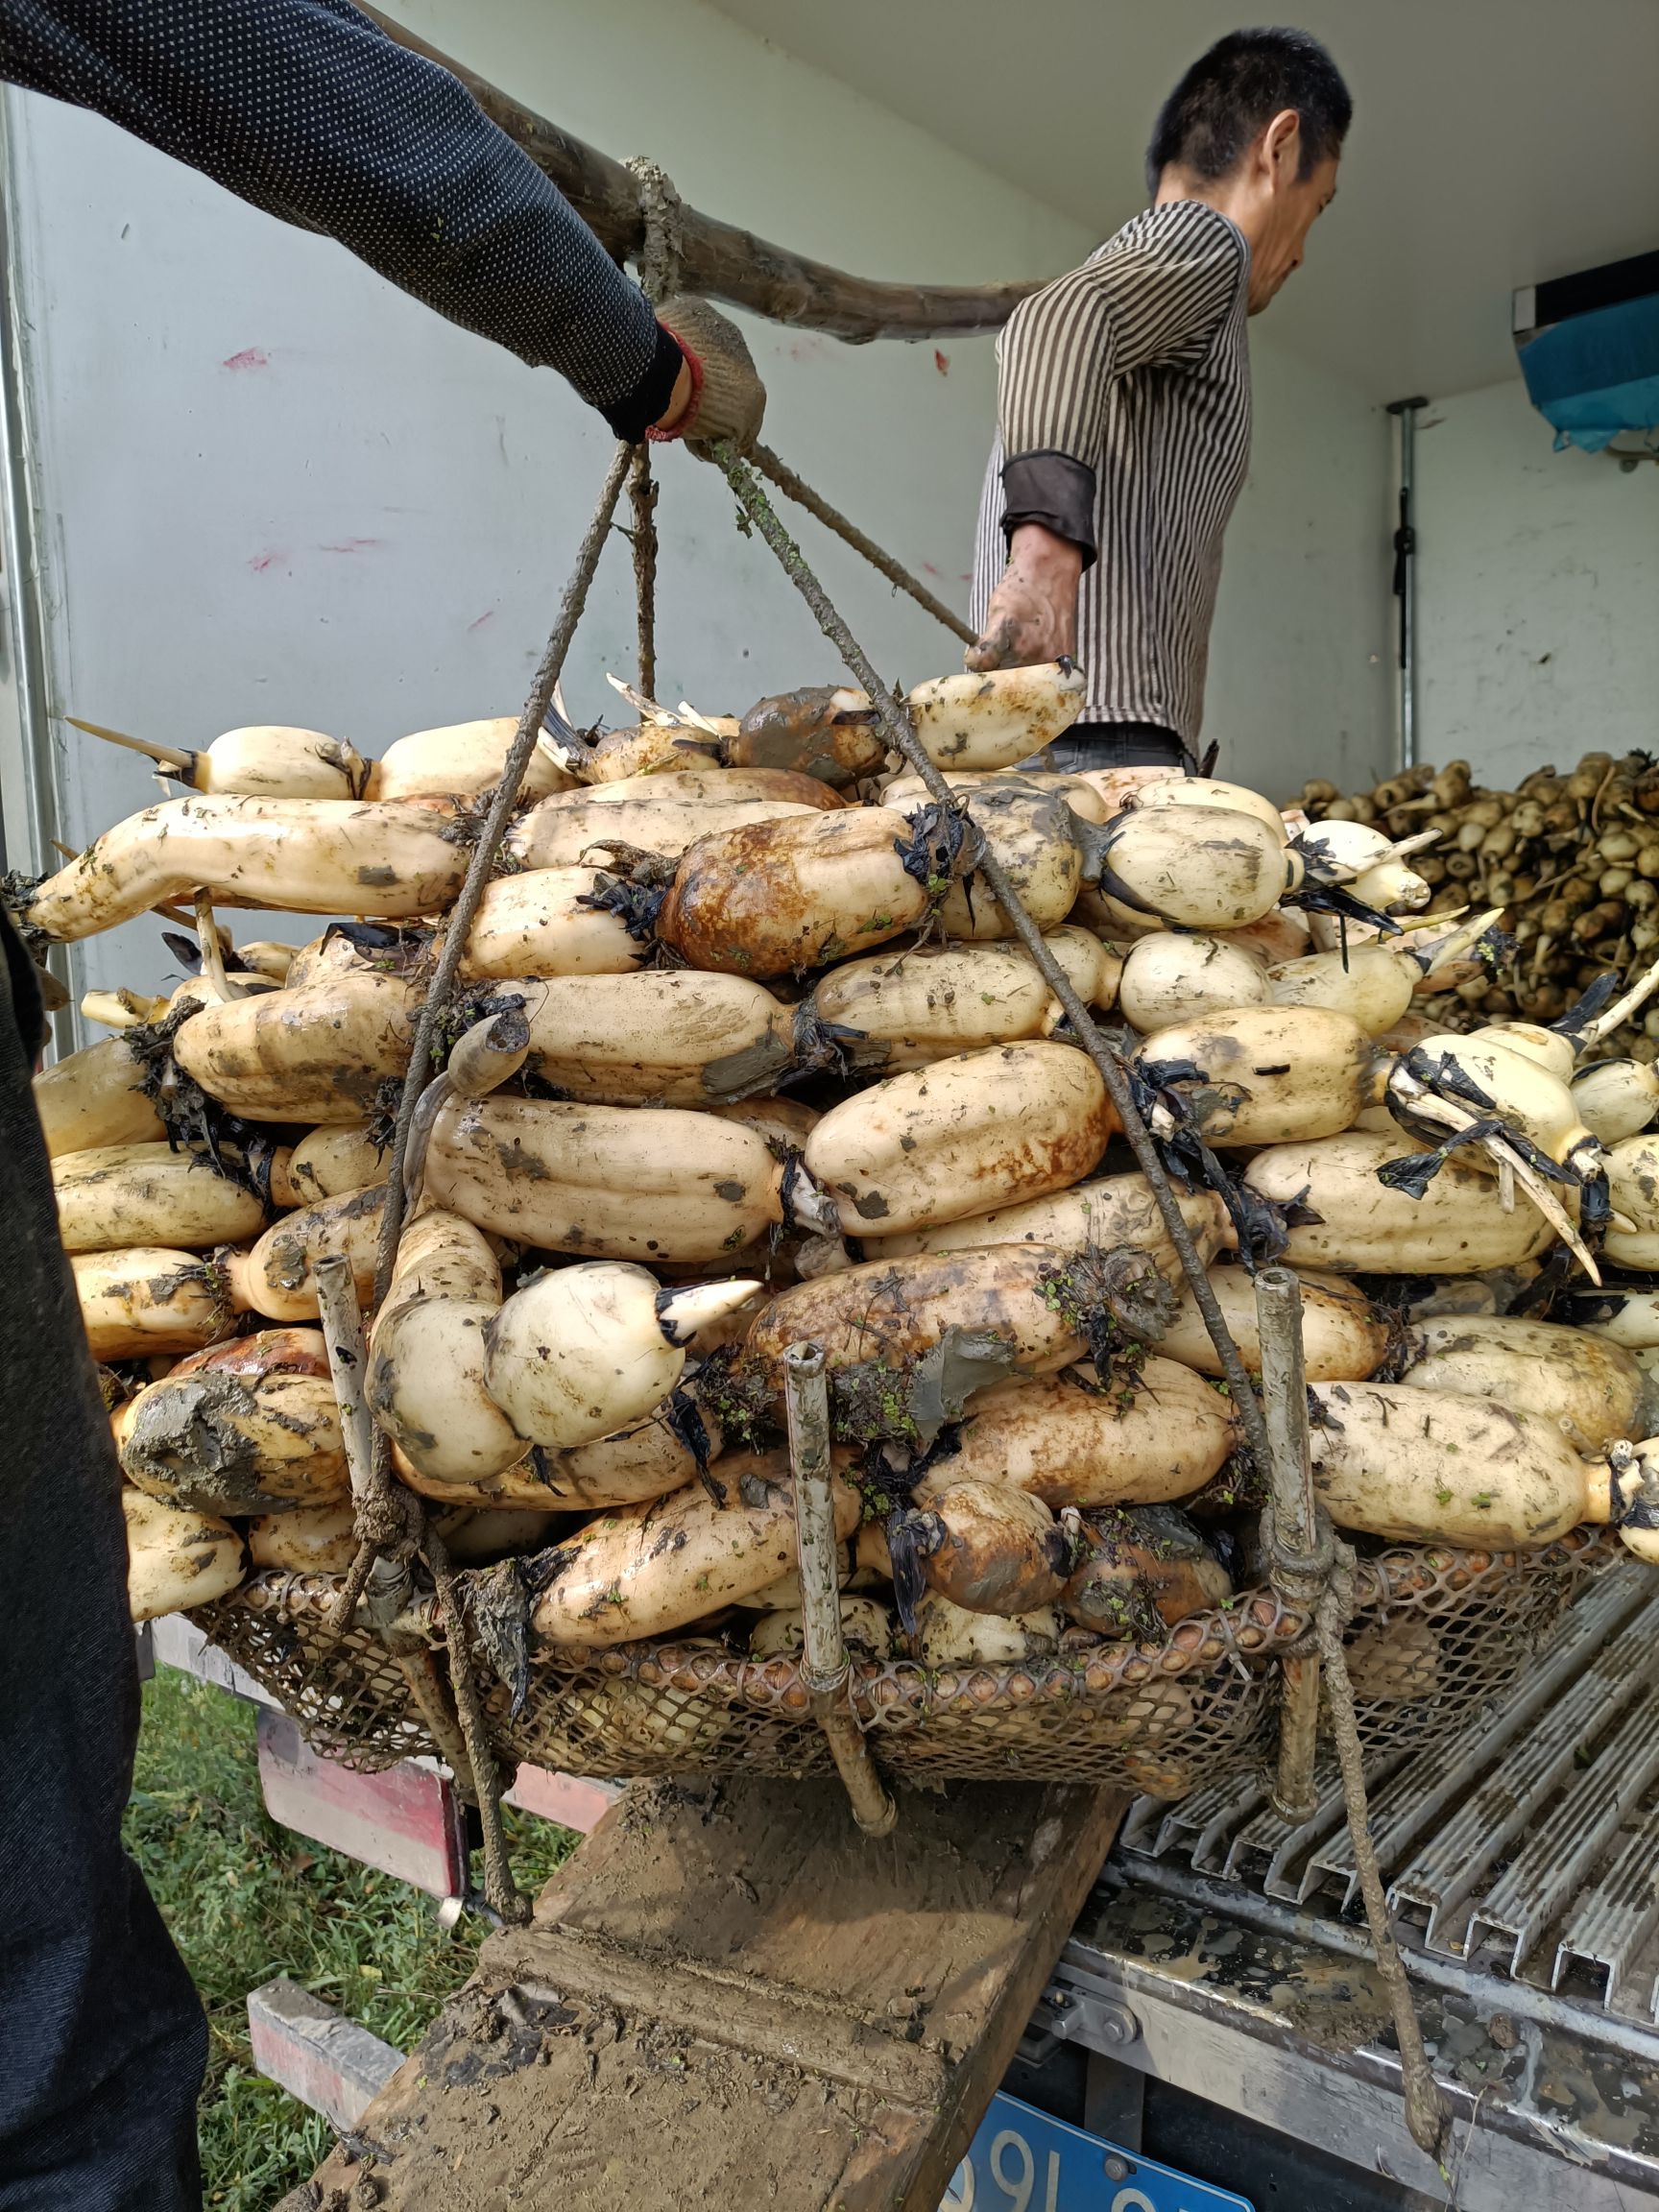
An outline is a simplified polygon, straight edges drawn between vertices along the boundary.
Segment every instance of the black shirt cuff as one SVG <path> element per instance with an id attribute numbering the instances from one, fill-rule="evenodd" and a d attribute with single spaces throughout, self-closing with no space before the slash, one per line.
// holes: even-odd
<path id="1" fill-rule="evenodd" d="M 671 334 L 659 324 L 653 359 L 642 379 L 632 391 L 600 411 L 617 438 L 636 443 L 643 439 L 646 430 L 666 413 L 685 359 L 683 350 Z"/>
<path id="2" fill-rule="evenodd" d="M 1005 504 L 1003 527 L 1006 537 L 1022 524 L 1034 521 L 1081 547 L 1085 570 L 1094 563 L 1098 549 L 1094 525 L 1095 473 L 1090 466 L 1057 450 L 1038 450 L 1005 461 L 1001 473 Z"/>

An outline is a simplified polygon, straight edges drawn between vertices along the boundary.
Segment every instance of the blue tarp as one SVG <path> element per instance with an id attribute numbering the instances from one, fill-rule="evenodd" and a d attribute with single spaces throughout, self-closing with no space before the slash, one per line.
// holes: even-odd
<path id="1" fill-rule="evenodd" d="M 1600 452 L 1617 434 L 1659 432 L 1659 295 L 1579 315 L 1541 332 L 1520 349 L 1520 358 L 1532 402 L 1556 430 L 1555 446 L 1575 445 L 1587 452 Z"/>

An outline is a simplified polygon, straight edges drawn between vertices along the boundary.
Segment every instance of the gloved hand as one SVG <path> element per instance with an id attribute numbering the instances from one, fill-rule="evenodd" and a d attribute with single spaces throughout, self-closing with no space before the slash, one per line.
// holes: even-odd
<path id="1" fill-rule="evenodd" d="M 734 325 L 702 299 L 686 296 L 664 301 L 657 319 L 681 346 L 691 370 L 694 389 L 689 413 L 667 429 L 653 429 L 652 439 L 683 438 L 692 453 L 706 460 L 713 444 L 728 440 L 738 452 L 746 451 L 759 435 L 767 397 L 744 339 Z"/>

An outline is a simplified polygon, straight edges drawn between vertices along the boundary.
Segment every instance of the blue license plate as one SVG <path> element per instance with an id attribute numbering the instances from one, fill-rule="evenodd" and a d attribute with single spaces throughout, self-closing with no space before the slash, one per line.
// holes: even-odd
<path id="1" fill-rule="evenodd" d="M 1232 2192 L 1214 2187 L 1056 2120 L 1015 2098 L 997 2095 L 944 2200 L 940 2212 L 1254 2212 L 1247 2200 Z"/>

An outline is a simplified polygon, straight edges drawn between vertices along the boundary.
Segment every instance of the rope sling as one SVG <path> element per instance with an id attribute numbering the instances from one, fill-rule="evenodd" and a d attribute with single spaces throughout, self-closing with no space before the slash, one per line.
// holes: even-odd
<path id="1" fill-rule="evenodd" d="M 921 745 L 904 706 L 878 674 L 778 517 L 759 479 L 762 474 L 960 638 L 974 638 L 967 625 L 764 446 L 745 458 L 722 445 L 711 453 L 735 497 L 739 530 L 761 537 L 873 708 L 888 745 L 919 778 L 933 803 L 962 823 L 966 867 L 980 876 L 1066 1015 L 1071 1037 L 1097 1069 L 1174 1247 L 1259 1468 L 1282 1473 L 1286 1452 L 1307 1463 L 1306 1404 L 1282 1394 L 1273 1436 L 1114 1044 L 1097 1024 L 1030 916 L 1001 863 L 974 830 L 967 806 Z M 505 1921 L 523 1922 L 531 1904 L 514 1883 L 501 1814 L 502 1773 L 488 1739 L 463 1590 L 423 1502 L 393 1479 L 390 1438 L 365 1420 L 346 1423 L 359 1550 L 333 1614 L 338 1633 L 367 1598 L 372 1621 L 405 1668 L 423 1714 L 439 1706 L 433 1732 L 480 1815 L 486 1905 Z M 371 1311 L 386 1299 L 406 1211 L 405 1169 L 417 1107 L 439 1064 L 440 1028 L 450 1008 L 463 952 L 562 674 L 625 485 L 629 490 L 640 691 L 654 696 L 658 495 L 647 445 L 616 445 L 455 902 L 442 926 L 396 1118 Z M 1407 1977 L 1392 1930 L 1370 1832 L 1361 1743 L 1341 1635 L 1352 1612 L 1355 1556 L 1315 1505 L 1298 1543 L 1270 1505 L 1266 1534 L 1272 1580 L 1282 1596 L 1311 1609 L 1313 1628 L 1286 1670 L 1283 1726 L 1289 1728 L 1292 1682 L 1310 1772 L 1321 1673 L 1368 1928 L 1398 2039 L 1407 2117 L 1413 2137 L 1429 2154 L 1443 2158 L 1451 2121 L 1428 2060 Z M 678 194 L 656 163 L 632 161 L 647 230 L 640 283 L 654 305 L 671 294 L 677 264 Z M 437 1590 L 449 1665 L 450 1713 L 437 1669 L 399 1647 L 394 1623 L 408 1601 L 416 1554 L 423 1555 Z M 342 1344 L 335 1379 L 362 1369 L 361 1334 Z M 333 1364 L 337 1335 L 325 1322 Z"/>

